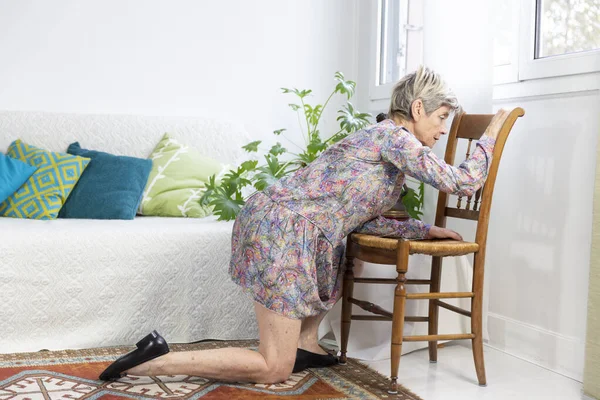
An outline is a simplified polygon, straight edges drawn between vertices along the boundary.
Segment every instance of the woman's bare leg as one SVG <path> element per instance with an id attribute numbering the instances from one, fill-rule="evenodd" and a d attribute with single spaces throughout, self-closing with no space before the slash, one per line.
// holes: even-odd
<path id="1" fill-rule="evenodd" d="M 275 383 L 285 381 L 290 375 L 294 365 L 301 326 L 301 321 L 288 318 L 267 309 L 255 301 L 255 311 L 258 323 L 260 342 L 258 352 L 241 348 L 228 348 L 179 352 L 171 352 L 155 359 L 135 367 L 126 372 L 131 375 L 193 375 L 215 380 L 235 382 Z"/>
<path id="2" fill-rule="evenodd" d="M 327 354 L 318 344 L 318 330 L 319 326 L 326 314 L 326 311 L 318 315 L 305 318 L 302 322 L 299 340 L 298 343 L 298 347 L 305 350 L 315 353 L 322 354 Z"/>

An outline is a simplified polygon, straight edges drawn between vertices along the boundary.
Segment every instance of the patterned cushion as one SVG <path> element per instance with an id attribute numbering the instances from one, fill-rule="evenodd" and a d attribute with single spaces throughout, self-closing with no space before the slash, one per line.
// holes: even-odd
<path id="1" fill-rule="evenodd" d="M 166 133 L 149 157 L 154 163 L 138 210 L 138 214 L 153 216 L 182 217 L 191 217 L 200 218 L 209 215 L 212 211 L 212 207 L 205 207 L 200 205 L 199 200 L 204 192 L 204 185 L 210 176 L 218 174 L 222 168 L 220 163 L 208 157 L 201 155 L 197 150 L 181 143 Z"/>
<path id="2" fill-rule="evenodd" d="M 22 187 L 0 204 L 0 215 L 18 218 L 41 219 L 56 219 L 59 211 L 74 187 L 89 162 L 89 159 L 72 155 L 47 151 L 24 143 L 20 140 L 16 140 L 9 146 L 7 155 L 38 167 L 37 171 L 29 178 Z"/>

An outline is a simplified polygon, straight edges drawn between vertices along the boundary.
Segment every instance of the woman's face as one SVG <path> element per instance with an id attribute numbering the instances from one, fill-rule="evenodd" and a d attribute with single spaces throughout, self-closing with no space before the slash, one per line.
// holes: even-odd
<path id="1" fill-rule="evenodd" d="M 428 116 L 425 112 L 421 100 L 418 100 L 413 103 L 413 121 L 414 119 L 413 132 L 414 136 L 425 146 L 432 148 L 440 137 L 448 133 L 447 126 L 447 120 L 451 109 L 447 106 L 443 106 L 432 112 Z"/>

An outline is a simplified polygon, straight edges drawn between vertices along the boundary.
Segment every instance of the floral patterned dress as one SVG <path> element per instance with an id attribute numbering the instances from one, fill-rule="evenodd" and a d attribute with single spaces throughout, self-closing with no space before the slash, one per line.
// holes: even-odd
<path id="1" fill-rule="evenodd" d="M 471 195 L 483 185 L 488 172 L 495 141 L 488 137 L 481 138 L 471 156 L 458 167 L 450 166 L 436 156 L 429 147 L 424 146 L 406 129 L 396 125 L 390 120 L 385 120 L 348 136 L 326 150 L 308 166 L 285 177 L 263 191 L 252 195 L 238 216 L 233 227 L 230 273 L 232 279 L 249 293 L 255 301 L 273 311 L 293 319 L 301 319 L 328 311 L 338 299 L 343 276 L 344 238 L 352 232 L 416 239 L 425 238 L 430 226 L 418 220 L 396 221 L 380 216 L 398 201 L 406 174 L 447 193 Z"/>

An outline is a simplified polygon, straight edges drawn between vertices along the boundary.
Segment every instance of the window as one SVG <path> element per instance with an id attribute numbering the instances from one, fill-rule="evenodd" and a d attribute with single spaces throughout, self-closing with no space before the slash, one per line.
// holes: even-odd
<path id="1" fill-rule="evenodd" d="M 495 26 L 494 45 L 494 83 L 505 83 L 531 79 L 595 72 L 600 71 L 600 0 L 509 0 L 492 2 Z"/>
<path id="2" fill-rule="evenodd" d="M 408 12 L 407 6 L 408 2 L 399 0 L 383 0 L 380 2 L 379 17 L 380 28 L 379 33 L 379 60 L 378 85 L 383 85 L 397 81 L 402 76 L 405 74 L 406 66 L 406 52 L 407 30 L 401 28 L 406 26 L 408 22 L 407 16 Z"/>
<path id="3" fill-rule="evenodd" d="M 422 61 L 422 38 L 423 0 L 379 0 L 372 5 L 377 7 L 375 14 L 377 21 L 377 34 L 375 40 L 375 47 L 378 53 L 372 69 L 374 78 L 370 93 L 371 100 L 389 98 L 393 84 L 407 73 L 415 70 Z"/>
<path id="4" fill-rule="evenodd" d="M 600 49 L 600 1 L 580 0 L 538 0 L 536 8 L 535 59 L 566 54 L 590 51 Z"/>

